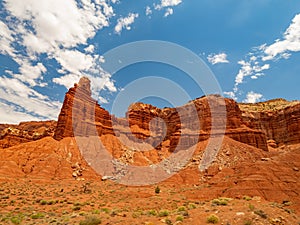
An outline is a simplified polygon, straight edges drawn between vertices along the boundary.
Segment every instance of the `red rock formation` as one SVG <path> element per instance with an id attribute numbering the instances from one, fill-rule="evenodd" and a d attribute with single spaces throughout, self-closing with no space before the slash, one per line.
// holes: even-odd
<path id="1" fill-rule="evenodd" d="M 262 103 L 252 104 L 240 104 L 242 111 L 242 119 L 245 124 L 249 127 L 253 129 L 260 130 L 264 132 L 267 138 L 273 147 L 285 145 L 294 144 L 300 143 L 300 102 L 297 101 L 289 102 L 283 99 L 277 99 Z"/>
<path id="2" fill-rule="evenodd" d="M 17 145 L 19 144 L 28 142 L 38 140 L 45 137 L 50 136 L 52 137 L 56 128 L 56 121 L 33 121 L 29 122 L 21 122 L 19 125 L 3 124 L 0 125 L 0 148 L 6 148 Z"/>
<path id="3" fill-rule="evenodd" d="M 230 99 L 224 99 L 219 96 L 210 96 L 197 99 L 181 107 L 160 109 L 147 104 L 140 103 L 132 104 L 127 113 L 129 124 L 127 129 L 125 120 L 113 117 L 104 109 L 91 97 L 90 82 L 87 78 L 81 78 L 78 84 L 76 84 L 67 92 L 61 112 L 59 116 L 57 127 L 54 138 L 58 140 L 67 137 L 80 136 L 90 136 L 111 134 L 119 136 L 121 134 L 125 135 L 129 139 L 139 142 L 145 142 L 151 145 L 157 149 L 161 149 L 163 141 L 169 141 L 169 151 L 176 149 L 186 149 L 201 141 L 208 139 L 212 130 L 216 133 L 221 132 L 226 123 L 226 135 L 236 140 L 262 149 L 267 151 L 267 144 L 265 134 L 260 130 L 247 127 L 242 120 L 242 114 L 236 102 Z M 214 128 L 212 125 L 211 110 L 214 110 Z M 151 132 L 149 125 L 156 118 L 161 118 L 153 122 Z M 117 126 L 113 130 L 112 119 Z M 221 111 L 224 106 L 224 112 Z"/>

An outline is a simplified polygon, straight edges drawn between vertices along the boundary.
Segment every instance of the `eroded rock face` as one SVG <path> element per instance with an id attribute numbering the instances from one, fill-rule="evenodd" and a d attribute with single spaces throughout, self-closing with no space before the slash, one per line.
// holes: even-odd
<path id="1" fill-rule="evenodd" d="M 300 102 L 297 101 L 289 102 L 283 99 L 277 99 L 266 102 L 254 104 L 241 104 L 240 106 L 242 110 L 242 119 L 245 124 L 250 128 L 263 131 L 272 147 L 294 144 L 300 143 Z"/>
<path id="2" fill-rule="evenodd" d="M 119 119 L 111 115 L 96 102 L 91 96 L 90 83 L 87 78 L 81 78 L 78 84 L 75 84 L 66 94 L 62 109 L 59 117 L 56 131 L 54 137 L 57 140 L 67 137 L 80 136 L 100 136 L 108 134 L 118 136 L 125 135 L 128 139 L 146 143 L 158 149 L 162 148 L 161 142 L 168 142 L 167 147 L 171 153 L 176 149 L 185 149 L 194 145 L 200 141 L 208 139 L 212 131 L 218 134 L 220 129 L 220 135 L 226 126 L 226 130 L 225 134 L 236 140 L 262 149 L 267 151 L 267 143 L 265 133 L 259 129 L 251 128 L 245 124 L 242 118 L 242 113 L 234 100 L 226 99 L 214 95 L 197 99 L 181 107 L 160 109 L 151 105 L 140 103 L 136 103 L 130 106 L 127 114 L 128 122 L 124 119 Z M 214 128 L 212 125 L 211 110 L 214 110 Z M 224 112 L 221 111 L 224 106 Z"/>
<path id="3" fill-rule="evenodd" d="M 3 124 L 0 125 L 0 148 L 8 148 L 19 144 L 28 142 L 38 140 L 42 138 L 50 136 L 51 137 L 53 136 L 57 125 L 56 121 L 33 121 L 29 122 L 21 122 L 19 125 Z"/>

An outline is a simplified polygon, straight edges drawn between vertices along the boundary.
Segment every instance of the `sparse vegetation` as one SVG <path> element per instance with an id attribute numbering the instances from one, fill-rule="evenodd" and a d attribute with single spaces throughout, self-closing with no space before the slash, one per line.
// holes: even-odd
<path id="1" fill-rule="evenodd" d="M 213 214 L 207 217 L 207 223 L 217 224 L 219 221 L 219 217 Z"/>
<path id="2" fill-rule="evenodd" d="M 179 214 L 176 218 L 176 221 L 181 221 L 181 223 L 184 219 L 184 217 L 180 215 Z"/>
<path id="3" fill-rule="evenodd" d="M 101 224 L 101 219 L 95 216 L 87 216 L 84 220 L 80 221 L 80 223 L 78 224 L 83 225 L 96 225 Z"/>
<path id="4" fill-rule="evenodd" d="M 247 201 L 253 200 L 252 199 L 252 197 L 248 196 L 243 196 L 243 199 Z"/>
<path id="5" fill-rule="evenodd" d="M 44 217 L 45 215 L 42 213 L 34 213 L 36 214 L 32 214 L 31 217 L 33 219 L 39 219 Z"/>
<path id="6" fill-rule="evenodd" d="M 252 225 L 252 221 L 248 220 L 244 222 L 244 225 Z"/>
<path id="7" fill-rule="evenodd" d="M 160 212 L 159 210 L 158 216 L 161 217 L 165 217 L 170 215 L 168 214 L 170 214 L 168 210 L 161 210 Z"/>
<path id="8" fill-rule="evenodd" d="M 254 212 L 255 214 L 260 216 L 261 218 L 266 219 L 267 217 L 267 215 L 264 211 L 260 210 L 255 210 Z"/>
<path id="9" fill-rule="evenodd" d="M 213 205 L 224 205 L 222 206 L 228 205 L 228 201 L 231 199 L 225 198 L 220 198 L 216 199 L 213 199 L 212 202 Z"/>

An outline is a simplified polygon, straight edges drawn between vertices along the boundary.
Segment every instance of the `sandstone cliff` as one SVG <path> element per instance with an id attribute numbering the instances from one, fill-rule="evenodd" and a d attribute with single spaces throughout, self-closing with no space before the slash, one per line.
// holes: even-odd
<path id="1" fill-rule="evenodd" d="M 283 99 L 275 99 L 269 101 L 260 103 L 252 104 L 241 104 L 239 105 L 242 111 L 242 119 L 245 124 L 250 128 L 263 131 L 265 134 L 269 144 L 272 147 L 277 147 L 285 145 L 295 144 L 300 143 L 300 101 L 295 101 L 289 102 Z"/>
<path id="2" fill-rule="evenodd" d="M 226 130 L 225 134 L 236 140 L 262 149 L 267 151 L 267 141 L 266 136 L 263 130 L 251 127 L 243 120 L 241 112 L 237 103 L 230 99 L 224 99 L 219 96 L 213 95 L 196 99 L 181 107 L 160 109 L 151 105 L 140 103 L 136 103 L 130 106 L 127 115 L 129 126 L 126 126 L 126 120 L 117 118 L 111 115 L 104 109 L 91 97 L 90 82 L 87 78 L 81 78 L 78 84 L 75 84 L 66 94 L 63 106 L 58 119 L 57 128 L 54 137 L 57 140 L 67 137 L 80 136 L 91 136 L 96 135 L 100 136 L 108 134 L 116 136 L 124 135 L 129 139 L 141 142 L 145 142 L 157 149 L 162 149 L 162 143 L 168 142 L 167 147 L 171 153 L 175 148 L 182 149 L 187 148 L 201 141 L 208 139 L 213 129 L 217 130 L 226 125 Z M 219 109 L 223 104 L 225 108 L 227 117 L 218 116 Z M 212 107 L 215 111 L 216 115 L 214 127 L 212 127 L 211 111 Z M 194 108 L 197 113 L 192 113 Z"/>
<path id="3" fill-rule="evenodd" d="M 56 121 L 32 121 L 30 122 L 22 122 L 18 125 L 6 124 L 0 124 L 0 148 L 8 148 L 19 144 L 37 140 L 49 136 L 53 136 L 57 125 Z"/>

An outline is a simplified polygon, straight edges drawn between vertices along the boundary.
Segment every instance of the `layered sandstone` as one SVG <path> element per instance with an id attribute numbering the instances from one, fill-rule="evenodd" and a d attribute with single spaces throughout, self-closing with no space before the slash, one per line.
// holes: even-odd
<path id="1" fill-rule="evenodd" d="M 242 114 L 237 103 L 233 100 L 229 99 L 225 99 L 220 96 L 213 95 L 196 99 L 181 107 L 160 109 L 151 105 L 140 103 L 136 103 L 130 106 L 126 115 L 127 119 L 119 119 L 111 115 L 104 109 L 91 97 L 90 82 L 87 78 L 81 78 L 78 84 L 75 84 L 66 94 L 62 109 L 58 119 L 57 127 L 54 138 L 60 140 L 65 137 L 82 136 L 100 136 L 109 134 L 116 136 L 125 136 L 126 139 L 141 143 L 146 143 L 159 150 L 163 147 L 162 144 L 171 151 L 186 149 L 198 143 L 209 138 L 211 134 L 218 135 L 224 133 L 235 140 L 266 150 L 267 150 L 267 141 L 264 131 L 247 126 L 242 118 Z"/>
<path id="2" fill-rule="evenodd" d="M 272 147 L 276 147 L 280 146 L 300 143 L 300 101 L 294 101 L 290 102 L 283 99 L 275 99 L 269 101 L 260 103 L 252 104 L 241 104 L 239 105 L 242 111 L 242 119 L 245 124 L 250 128 L 263 131 L 267 137 L 268 141 Z"/>
<path id="3" fill-rule="evenodd" d="M 42 138 L 50 136 L 51 137 L 53 136 L 57 125 L 56 121 L 33 121 L 29 122 L 21 122 L 21 123 L 17 125 L 11 124 L 0 124 L 0 148 L 8 148 L 19 144 L 38 140 Z"/>

